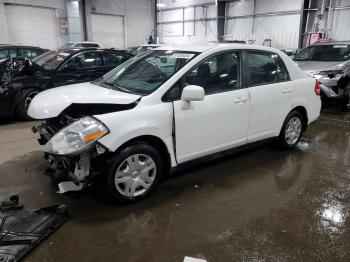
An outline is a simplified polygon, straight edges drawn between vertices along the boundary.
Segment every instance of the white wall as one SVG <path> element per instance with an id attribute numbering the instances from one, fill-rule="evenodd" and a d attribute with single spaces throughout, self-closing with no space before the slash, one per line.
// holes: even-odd
<path id="1" fill-rule="evenodd" d="M 261 45 L 265 39 L 272 39 L 272 46 L 278 48 L 297 48 L 298 44 L 300 22 L 301 4 L 302 4 L 301 0 L 256 0 L 255 7 L 254 6 L 254 0 L 243 0 L 229 3 L 227 7 L 227 15 L 234 18 L 226 20 L 225 39 L 251 41 L 257 44 Z M 282 14 L 279 12 L 287 12 L 296 12 L 292 14 Z M 254 8 L 256 16 L 254 18 Z"/>
<path id="2" fill-rule="evenodd" d="M 58 22 L 58 18 L 67 18 L 66 4 L 65 0 L 0 0 L 0 43 L 9 43 L 9 40 L 7 20 L 5 10 L 5 4 L 25 5 L 29 6 L 44 7 L 51 8 L 55 10 L 55 15 Z M 63 34 L 59 34 L 59 27 L 57 27 L 57 34 L 59 35 L 58 39 L 59 41 L 59 45 L 67 41 L 68 36 Z M 32 29 L 35 30 L 35 28 Z"/>
<path id="3" fill-rule="evenodd" d="M 107 14 L 123 16 L 125 23 L 125 33 L 126 39 L 123 47 L 138 45 L 145 43 L 150 35 L 153 33 L 155 9 L 155 0 L 86 0 L 86 6 L 87 32 L 88 40 L 91 40 L 92 32 L 91 17 L 91 13 Z M 68 26 L 68 32 L 62 35 L 59 25 L 57 30 L 59 35 L 59 45 L 60 45 L 68 41 L 78 41 L 83 40 L 83 34 L 81 17 L 75 1 L 69 0 L 0 0 L 0 43 L 8 43 L 8 36 L 5 10 L 4 8 L 4 4 L 15 4 L 54 8 L 58 25 L 64 19 L 66 19 Z"/>
<path id="4" fill-rule="evenodd" d="M 328 23 L 328 28 L 331 29 L 330 36 L 331 39 L 336 40 L 350 40 L 350 32 L 349 28 L 350 24 L 350 9 L 345 9 L 343 10 L 337 10 L 331 11 L 330 21 Z M 350 1 L 348 0 L 337 0 L 339 1 L 335 1 L 335 6 L 350 6 Z"/>
<path id="5" fill-rule="evenodd" d="M 210 0 L 157 0 L 157 3 L 160 4 L 165 5 L 164 9 L 165 8 L 171 8 L 188 6 L 193 5 L 211 3 L 216 1 Z"/>
<path id="6" fill-rule="evenodd" d="M 165 44 L 177 44 L 200 43 L 216 40 L 217 29 L 216 20 L 217 14 L 215 2 L 214 0 L 158 0 L 157 3 L 162 6 L 158 8 L 158 22 L 160 23 L 158 26 L 158 41 Z M 170 8 L 172 10 L 166 10 Z"/>
<path id="7" fill-rule="evenodd" d="M 82 29 L 79 8 L 79 1 L 75 0 L 76 1 L 68 1 L 67 4 L 67 11 L 68 31 L 68 37 L 69 41 L 82 41 L 83 39 Z"/>
<path id="8" fill-rule="evenodd" d="M 123 16 L 125 23 L 125 42 L 123 48 L 139 45 L 146 43 L 149 36 L 153 33 L 155 9 L 154 6 L 154 0 L 86 0 L 86 12 L 87 28 L 88 40 L 92 39 L 91 13 Z"/>

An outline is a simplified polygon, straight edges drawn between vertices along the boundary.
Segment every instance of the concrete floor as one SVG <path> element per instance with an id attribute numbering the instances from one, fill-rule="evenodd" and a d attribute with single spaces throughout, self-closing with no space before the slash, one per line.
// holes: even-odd
<path id="1" fill-rule="evenodd" d="M 100 203 L 89 193 L 62 196 L 56 195 L 48 178 L 42 175 L 45 164 L 40 151 L 28 129 L 31 123 L 0 125 L 0 198 L 13 193 L 19 193 L 27 209 L 62 203 L 67 204 L 72 212 L 72 218 L 23 260 L 28 261 L 171 261 L 182 262 L 185 256 L 200 258 L 211 261 L 350 261 L 350 114 L 329 112 L 323 113 L 319 121 L 310 127 L 298 149 L 290 152 L 280 151 L 272 145 L 266 145 L 230 156 L 220 160 L 188 170 L 163 183 L 155 194 L 142 202 L 129 206 L 112 206 Z"/>

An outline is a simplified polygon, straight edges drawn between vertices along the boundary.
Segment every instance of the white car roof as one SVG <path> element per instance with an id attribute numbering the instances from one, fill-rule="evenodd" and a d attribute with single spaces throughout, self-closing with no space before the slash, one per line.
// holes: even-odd
<path id="1" fill-rule="evenodd" d="M 95 42 L 86 41 L 82 41 L 80 42 L 73 42 L 71 43 L 78 44 L 84 43 L 93 44 L 99 44 Z"/>
<path id="2" fill-rule="evenodd" d="M 194 45 L 172 45 L 159 47 L 155 50 L 175 50 L 179 51 L 196 52 L 202 53 L 206 51 L 211 49 L 219 51 L 221 50 L 234 49 L 251 49 L 264 51 L 268 51 L 272 52 L 281 53 L 281 51 L 277 49 L 269 47 L 264 46 L 252 45 L 236 43 L 206 43 L 208 44 Z"/>
<path id="3" fill-rule="evenodd" d="M 159 44 L 145 44 L 141 46 L 144 47 L 160 47 L 164 45 Z"/>

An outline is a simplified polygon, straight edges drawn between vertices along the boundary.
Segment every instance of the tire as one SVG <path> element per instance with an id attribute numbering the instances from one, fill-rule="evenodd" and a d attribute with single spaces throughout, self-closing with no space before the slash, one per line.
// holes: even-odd
<path id="1" fill-rule="evenodd" d="M 136 202 L 147 197 L 156 189 L 163 174 L 164 166 L 163 160 L 159 152 L 152 146 L 143 142 L 138 143 L 121 150 L 115 155 L 111 157 L 106 174 L 103 178 L 105 186 L 106 191 L 105 192 L 112 202 L 123 203 L 131 203 Z M 141 170 L 149 170 L 146 172 Z"/>
<path id="2" fill-rule="evenodd" d="M 344 94 L 342 98 L 341 105 L 341 109 L 344 111 L 349 112 L 350 110 L 350 80 L 347 82 L 346 83 L 344 89 Z"/>
<path id="3" fill-rule="evenodd" d="M 279 136 L 279 143 L 282 148 L 287 149 L 292 149 L 296 147 L 300 140 L 303 132 L 303 123 L 305 123 L 304 117 L 298 112 L 297 111 L 293 111 L 289 113 L 284 122 Z"/>
<path id="4" fill-rule="evenodd" d="M 17 119 L 22 121 L 26 121 L 33 120 L 27 113 L 27 110 L 31 101 L 40 91 L 37 89 L 33 88 L 29 88 L 20 93 L 15 97 L 14 104 L 14 114 Z"/>

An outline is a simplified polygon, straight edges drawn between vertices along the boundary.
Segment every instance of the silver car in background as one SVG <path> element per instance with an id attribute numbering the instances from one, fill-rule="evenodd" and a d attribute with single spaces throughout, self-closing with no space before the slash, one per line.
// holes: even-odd
<path id="1" fill-rule="evenodd" d="M 338 42 L 318 43 L 310 46 L 301 51 L 294 59 L 298 66 L 305 72 L 311 76 L 315 77 L 320 83 L 321 91 L 321 96 L 323 104 L 326 105 L 335 104 L 344 106 L 345 109 L 350 109 L 349 95 L 350 91 L 350 41 L 343 42 Z"/>

